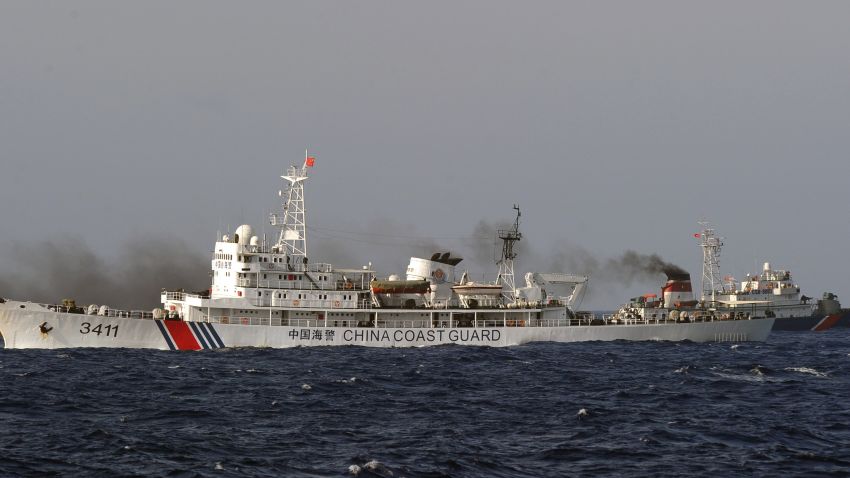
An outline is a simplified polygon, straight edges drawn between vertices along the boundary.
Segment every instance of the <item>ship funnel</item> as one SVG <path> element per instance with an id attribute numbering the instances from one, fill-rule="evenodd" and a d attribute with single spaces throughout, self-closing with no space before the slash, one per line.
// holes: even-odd
<path id="1" fill-rule="evenodd" d="M 692 306 L 696 304 L 693 294 L 692 289 L 690 274 L 686 272 L 674 271 L 666 271 L 667 279 L 666 284 L 662 287 L 661 291 L 664 302 L 664 306 L 668 308 L 678 308 L 684 306 Z"/>
<path id="2" fill-rule="evenodd" d="M 411 257 L 407 270 L 406 280 L 411 281 L 427 280 L 430 284 L 431 294 L 430 301 L 448 301 L 453 295 L 452 287 L 455 283 L 455 266 L 459 261 L 452 260 L 449 253 L 436 253 L 430 261 L 422 258 Z"/>

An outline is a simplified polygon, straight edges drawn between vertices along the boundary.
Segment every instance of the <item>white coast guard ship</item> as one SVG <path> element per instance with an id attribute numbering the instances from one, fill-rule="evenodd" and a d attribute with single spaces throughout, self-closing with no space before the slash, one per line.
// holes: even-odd
<path id="1" fill-rule="evenodd" d="M 195 350 L 229 347 L 279 347 L 353 345 L 380 347 L 403 347 L 448 344 L 508 346 L 538 341 L 568 342 L 602 340 L 662 340 L 721 341 L 766 340 L 774 319 L 749 317 L 743 320 L 707 320 L 685 324 L 672 320 L 640 320 L 616 321 L 586 313 L 575 313 L 570 309 L 586 283 L 587 277 L 553 273 L 530 273 L 525 275 L 526 287 L 514 286 L 514 244 L 521 239 L 518 206 L 513 229 L 498 231 L 503 244 L 497 279 L 492 283 L 474 283 L 465 272 L 456 281 L 456 267 L 462 259 L 440 252 L 427 259 L 412 257 L 404 279 L 395 275 L 379 281 L 370 266 L 345 270 L 308 259 L 304 184 L 314 160 L 309 156 L 300 167 L 292 166 L 282 178 L 287 182 L 281 214 L 271 215 L 271 224 L 281 229 L 276 242 L 267 244 L 254 235 L 251 226 L 244 225 L 215 243 L 212 259 L 212 286 L 206 294 L 166 290 L 162 295 L 163 308 L 148 312 L 116 311 L 105 306 L 78 308 L 71 300 L 61 305 L 48 305 L 5 299 L 0 304 L 0 332 L 7 348 L 110 347 Z"/>
<path id="2" fill-rule="evenodd" d="M 702 293 L 698 301 L 694 298 L 690 275 L 684 271 L 667 271 L 667 281 L 661 290 L 661 296 L 649 294 L 631 299 L 630 303 L 621 307 L 613 317 L 613 321 L 627 321 L 631 319 L 672 319 L 682 322 L 709 320 L 730 320 L 765 317 L 774 319 L 774 330 L 807 330 L 822 331 L 841 323 L 847 312 L 842 312 L 834 294 L 825 294 L 824 299 L 813 303 L 811 298 L 801 294 L 801 288 L 793 281 L 791 271 L 773 269 L 769 263 L 764 263 L 762 273 L 749 275 L 739 283 L 733 276 L 728 275 L 720 279 L 719 259 L 723 241 L 708 223 L 702 222 L 703 230 L 694 236 L 699 238 L 703 254 Z"/>

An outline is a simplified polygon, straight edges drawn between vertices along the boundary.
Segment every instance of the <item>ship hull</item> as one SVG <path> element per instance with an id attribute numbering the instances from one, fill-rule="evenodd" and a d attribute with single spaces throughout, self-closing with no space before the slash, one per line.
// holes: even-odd
<path id="1" fill-rule="evenodd" d="M 601 325 L 594 326 L 520 327 L 401 328 L 264 326 L 95 316 L 47 311 L 5 308 L 0 311 L 0 329 L 6 348 L 28 348 L 49 349 L 82 347 L 137 348 L 168 350 L 196 350 L 229 347 L 261 347 L 282 348 L 300 346 L 338 346 L 351 345 L 377 347 L 415 347 L 450 344 L 503 347 L 535 342 L 568 342 L 624 340 L 635 341 L 688 341 L 701 342 L 732 341 L 765 341 L 773 326 L 773 319 L 762 319 L 679 324 Z"/>
<path id="2" fill-rule="evenodd" d="M 787 317 L 775 319 L 773 330 L 778 331 L 823 331 L 828 330 L 834 327 L 850 327 L 850 309 L 844 309 L 837 313 L 826 315 L 816 315 L 808 317 Z"/>

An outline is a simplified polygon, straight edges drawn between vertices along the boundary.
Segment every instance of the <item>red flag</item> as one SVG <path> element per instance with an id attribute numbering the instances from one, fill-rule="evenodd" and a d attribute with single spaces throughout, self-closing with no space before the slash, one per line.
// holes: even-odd
<path id="1" fill-rule="evenodd" d="M 699 233 L 694 233 L 694 237 L 696 238 L 700 238 L 701 236 L 701 234 Z"/>
<path id="2" fill-rule="evenodd" d="M 313 167 L 315 162 L 315 157 L 309 157 L 309 155 L 306 159 L 306 165 L 309 167 Z"/>

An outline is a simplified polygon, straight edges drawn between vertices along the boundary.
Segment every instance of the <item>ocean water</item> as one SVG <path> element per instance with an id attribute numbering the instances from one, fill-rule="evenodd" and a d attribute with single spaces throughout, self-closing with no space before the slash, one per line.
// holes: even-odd
<path id="1" fill-rule="evenodd" d="M 850 328 L 821 333 L 775 332 L 767 343 L 715 344 L 673 343 L 627 343 L 537 344 L 505 349 L 449 346 L 422 349 L 306 348 L 284 350 L 248 349 L 195 352 L 116 350 L 0 350 L 0 476 L 250 476 L 357 477 L 726 476 L 850 476 Z"/>

